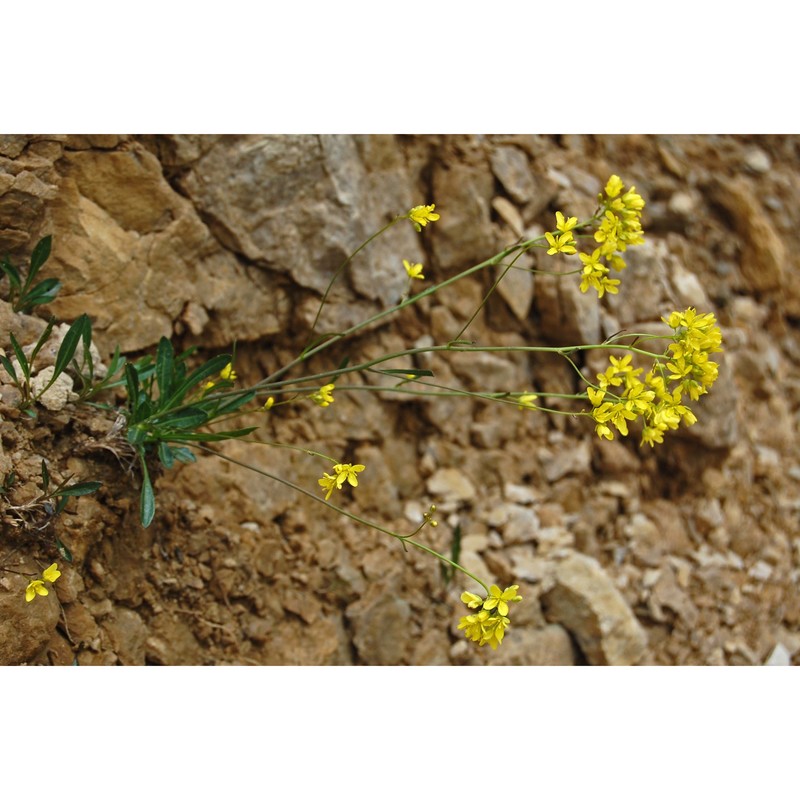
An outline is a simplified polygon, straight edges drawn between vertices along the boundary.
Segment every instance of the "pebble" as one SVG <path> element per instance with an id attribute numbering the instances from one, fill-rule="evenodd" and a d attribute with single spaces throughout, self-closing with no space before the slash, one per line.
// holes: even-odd
<path id="1" fill-rule="evenodd" d="M 768 154 L 760 148 L 754 146 L 748 149 L 745 154 L 744 159 L 745 166 L 752 171 L 758 173 L 765 173 L 769 171 L 771 167 L 771 160 Z"/>
<path id="2" fill-rule="evenodd" d="M 530 487 L 522 485 L 510 483 L 504 484 L 504 495 L 507 500 L 512 503 L 522 505 L 529 505 L 535 502 L 539 499 L 539 493 Z M 800 472 L 800 467 L 797 468 Z"/>
<path id="3" fill-rule="evenodd" d="M 426 485 L 428 493 L 435 498 L 439 498 L 443 502 L 455 500 L 466 501 L 473 499 L 476 492 L 474 485 L 464 473 L 454 468 L 443 468 L 436 471 L 428 480 Z"/>
<path id="4" fill-rule="evenodd" d="M 758 560 L 748 571 L 748 576 L 760 581 L 768 581 L 772 575 L 772 567 L 763 560 Z"/>
<path id="5" fill-rule="evenodd" d="M 685 192 L 677 192 L 669 199 L 668 207 L 671 212 L 681 217 L 689 217 L 695 212 L 696 204 L 694 197 L 690 194 Z"/>
<path id="6" fill-rule="evenodd" d="M 791 666 L 791 656 L 789 652 L 782 643 L 778 642 L 765 663 L 765 666 Z"/>

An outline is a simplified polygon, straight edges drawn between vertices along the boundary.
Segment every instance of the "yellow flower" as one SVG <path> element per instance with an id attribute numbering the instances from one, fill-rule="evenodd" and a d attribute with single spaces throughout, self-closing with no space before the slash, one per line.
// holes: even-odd
<path id="1" fill-rule="evenodd" d="M 313 402 L 319 406 L 325 408 L 335 401 L 334 400 L 332 393 L 335 388 L 335 384 L 331 383 L 322 387 L 316 392 L 310 395 Z"/>
<path id="2" fill-rule="evenodd" d="M 215 381 L 210 381 L 206 382 L 203 388 L 205 392 L 207 392 L 211 390 L 215 385 Z"/>
<path id="3" fill-rule="evenodd" d="M 358 481 L 357 474 L 365 469 L 365 466 L 358 464 L 354 465 L 349 464 L 334 464 L 334 476 L 323 472 L 323 478 L 318 480 L 319 485 L 328 492 L 324 499 L 329 500 L 334 488 L 341 490 L 344 484 L 347 483 L 354 487 L 358 486 Z"/>
<path id="4" fill-rule="evenodd" d="M 553 234 L 549 232 L 545 233 L 545 237 L 550 247 L 547 251 L 547 255 L 555 255 L 556 253 L 573 254 L 576 252 L 573 235 L 571 231 L 567 231 L 556 238 Z"/>
<path id="5" fill-rule="evenodd" d="M 517 594 L 518 585 L 514 585 L 502 591 L 497 586 L 492 585 L 489 591 L 489 596 L 485 601 L 479 596 L 470 592 L 462 592 L 461 599 L 470 609 L 481 608 L 477 613 L 467 615 L 461 618 L 458 626 L 458 630 L 464 630 L 467 638 L 481 646 L 488 643 L 494 650 L 502 642 L 506 629 L 510 623 L 508 617 L 509 603 L 520 602 L 523 598 Z"/>
<path id="6" fill-rule="evenodd" d="M 355 465 L 349 464 L 336 464 L 333 469 L 337 476 L 337 487 L 340 488 L 346 481 L 353 487 L 358 486 L 357 474 L 365 469 L 365 465 L 356 464 Z"/>
<path id="7" fill-rule="evenodd" d="M 413 265 L 407 260 L 403 258 L 403 264 L 410 279 L 418 279 L 423 280 L 424 276 L 422 273 L 423 268 L 422 264 L 418 263 Z"/>
<path id="8" fill-rule="evenodd" d="M 571 217 L 566 220 L 561 211 L 557 211 L 556 214 L 557 229 L 563 233 L 569 232 L 576 226 L 578 221 L 577 217 Z"/>
<path id="9" fill-rule="evenodd" d="M 417 231 L 420 232 L 422 227 L 427 226 L 428 222 L 433 222 L 440 219 L 440 214 L 434 213 L 435 204 L 423 205 L 417 206 L 411 209 L 406 216 L 412 223 Z"/>
<path id="10" fill-rule="evenodd" d="M 499 614 L 504 617 L 508 616 L 509 607 L 508 602 L 520 602 L 523 598 L 517 594 L 518 585 L 514 585 L 501 592 L 498 586 L 491 585 L 489 596 L 482 606 L 486 610 L 497 608 Z"/>
<path id="11" fill-rule="evenodd" d="M 327 473 L 323 473 L 324 477 L 318 480 L 319 485 L 328 491 L 325 496 L 325 500 L 329 499 L 334 488 L 342 488 L 337 485 L 337 476 L 332 476 Z"/>
<path id="12" fill-rule="evenodd" d="M 481 611 L 476 614 L 468 615 L 461 618 L 458 627 L 459 630 L 464 629 L 466 637 L 472 641 L 478 642 L 481 647 L 485 643 L 482 640 L 484 633 L 484 624 L 489 617 L 489 612 L 485 611 Z"/>
<path id="13" fill-rule="evenodd" d="M 266 411 L 270 410 L 274 404 L 275 401 L 273 396 L 269 396 L 264 404 L 263 409 Z"/>
<path id="14" fill-rule="evenodd" d="M 625 186 L 619 176 L 615 175 L 612 175 L 607 182 L 605 189 L 606 194 L 609 198 L 613 198 L 617 197 Z"/>
<path id="15" fill-rule="evenodd" d="M 503 640 L 505 629 L 510 624 L 510 620 L 505 616 L 492 616 L 483 624 L 483 640 L 480 644 L 489 644 L 492 649 L 496 650 L 498 646 Z"/>
<path id="16" fill-rule="evenodd" d="M 538 399 L 538 394 L 529 393 L 527 394 L 521 394 L 518 398 L 518 407 L 521 411 L 527 408 L 536 408 L 535 403 Z"/>
<path id="17" fill-rule="evenodd" d="M 57 563 L 54 563 L 42 572 L 42 579 L 36 579 L 29 582 L 25 594 L 27 602 L 31 602 L 36 595 L 46 596 L 50 593 L 48 589 L 45 585 L 45 581 L 53 584 L 61 575 L 61 572 L 58 570 Z"/>
<path id="18" fill-rule="evenodd" d="M 468 608 L 477 608 L 483 605 L 483 599 L 479 596 L 473 593 L 468 592 L 464 591 L 461 596 L 461 601 L 465 603 Z"/>
<path id="19" fill-rule="evenodd" d="M 219 374 L 222 379 L 225 380 L 235 381 L 237 377 L 237 373 L 233 370 L 232 363 L 230 363 L 221 370 Z"/>
<path id="20" fill-rule="evenodd" d="M 45 586 L 43 580 L 32 580 L 28 585 L 26 589 L 26 601 L 29 602 L 33 600 L 36 595 L 46 596 L 50 593 Z"/>

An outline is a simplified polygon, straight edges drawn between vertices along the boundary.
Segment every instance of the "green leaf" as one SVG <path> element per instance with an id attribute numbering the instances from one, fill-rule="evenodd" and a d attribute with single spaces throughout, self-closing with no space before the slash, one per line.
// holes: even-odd
<path id="1" fill-rule="evenodd" d="M 56 516 L 62 512 L 66 506 L 68 502 L 69 498 L 63 496 L 59 498 L 59 499 L 54 512 Z"/>
<path id="2" fill-rule="evenodd" d="M 164 437 L 171 441 L 222 441 L 222 440 L 242 437 L 247 435 L 258 429 L 258 426 L 216 433 L 176 433 L 170 432 Z"/>
<path id="3" fill-rule="evenodd" d="M 55 369 L 53 376 L 53 381 L 65 370 L 71 361 L 87 326 L 91 327 L 91 323 L 87 315 L 83 314 L 74 321 L 65 335 L 58 352 L 54 365 Z"/>
<path id="4" fill-rule="evenodd" d="M 30 261 L 30 266 L 26 282 L 26 285 L 30 285 L 38 272 L 50 256 L 52 241 L 52 236 L 48 235 L 39 241 L 32 253 Z"/>
<path id="5" fill-rule="evenodd" d="M 41 464 L 41 471 L 43 491 L 46 493 L 50 482 L 50 477 L 46 462 L 43 458 Z"/>
<path id="6" fill-rule="evenodd" d="M 138 405 L 139 391 L 139 374 L 135 366 L 129 362 L 125 362 L 125 375 L 128 398 L 128 405 L 131 411 L 133 418 L 136 418 L 136 410 Z"/>
<path id="7" fill-rule="evenodd" d="M 155 515 L 155 498 L 153 489 L 144 457 L 140 458 L 142 469 L 142 485 L 140 499 L 140 519 L 143 527 L 147 528 L 151 523 Z"/>
<path id="8" fill-rule="evenodd" d="M 56 537 L 56 546 L 59 553 L 65 561 L 72 564 L 73 560 L 72 553 L 60 539 Z"/>
<path id="9" fill-rule="evenodd" d="M 44 304 L 52 301 L 58 294 L 62 285 L 60 281 L 54 278 L 50 278 L 38 284 L 25 295 L 21 302 L 27 307 Z"/>
<path id="10" fill-rule="evenodd" d="M 160 440 L 158 447 L 158 454 L 161 461 L 166 468 L 169 469 L 173 467 L 175 459 L 172 449 L 166 442 Z"/>
<path id="11" fill-rule="evenodd" d="M 6 257 L 0 267 L 9 279 L 9 283 L 16 293 L 21 292 L 21 278 L 17 269 L 10 263 Z"/>
<path id="12" fill-rule="evenodd" d="M 174 350 L 172 344 L 167 338 L 162 336 L 158 345 L 156 359 L 156 380 L 159 390 L 159 400 L 168 399 L 172 389 L 172 383 L 174 371 Z"/>
<path id="13" fill-rule="evenodd" d="M 252 400 L 256 396 L 256 391 L 250 391 L 226 401 L 224 401 L 214 409 L 211 415 L 214 418 L 231 413 Z"/>
<path id="14" fill-rule="evenodd" d="M 72 497 L 88 495 L 97 491 L 102 486 L 102 482 L 92 481 L 86 481 L 73 484 L 57 491 L 53 493 L 53 496 L 64 497 Z"/>
<path id="15" fill-rule="evenodd" d="M 34 363 L 37 355 L 46 342 L 49 341 L 55 322 L 55 318 L 51 318 L 48 322 L 46 327 L 40 336 L 35 347 L 31 354 L 30 362 Z"/>
<path id="16" fill-rule="evenodd" d="M 187 447 L 179 446 L 171 446 L 171 451 L 175 458 L 182 463 L 195 463 L 197 459 L 194 454 Z"/>
<path id="17" fill-rule="evenodd" d="M 129 443 L 135 446 L 145 443 L 150 432 L 148 428 L 141 424 L 135 424 L 129 426 L 126 434 L 126 438 Z"/>
<path id="18" fill-rule="evenodd" d="M 124 365 L 126 361 L 125 357 L 121 355 L 119 345 L 117 345 L 109 363 L 107 370 L 107 374 L 109 378 L 116 374 Z"/>
<path id="19" fill-rule="evenodd" d="M 175 388 L 171 396 L 166 404 L 160 407 L 167 408 L 180 404 L 187 391 L 200 382 L 219 372 L 230 363 L 231 359 L 230 355 L 221 354 L 214 357 L 204 364 L 196 369 Z"/>
<path id="20" fill-rule="evenodd" d="M 209 416 L 207 412 L 200 408 L 194 407 L 188 407 L 162 416 L 158 416 L 151 421 L 155 427 L 159 427 L 184 429 L 191 428 L 195 428 L 207 422 Z"/>
<path id="21" fill-rule="evenodd" d="M 15 370 L 11 361 L 4 355 L 0 354 L 0 363 L 4 367 L 6 371 L 12 378 L 15 383 L 18 383 L 18 378 Z"/>
<path id="22" fill-rule="evenodd" d="M 30 380 L 30 367 L 21 347 L 12 333 L 9 333 L 10 341 L 16 357 L 25 378 L 26 382 Z"/>

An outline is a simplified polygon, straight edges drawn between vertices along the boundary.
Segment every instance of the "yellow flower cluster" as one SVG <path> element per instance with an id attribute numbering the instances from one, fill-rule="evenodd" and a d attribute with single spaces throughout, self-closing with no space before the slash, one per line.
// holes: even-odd
<path id="1" fill-rule="evenodd" d="M 231 362 L 218 373 L 221 380 L 234 382 L 237 378 L 237 374 L 234 370 Z M 216 381 L 208 381 L 203 385 L 204 392 L 208 392 L 216 386 Z"/>
<path id="2" fill-rule="evenodd" d="M 625 261 L 619 254 L 632 245 L 642 244 L 644 240 L 641 224 L 641 213 L 645 203 L 633 186 L 625 192 L 623 182 L 617 175 L 612 175 L 605 187 L 605 196 L 599 195 L 599 201 L 603 209 L 602 220 L 593 238 L 601 245 L 590 254 L 578 254 L 584 266 L 580 288 L 584 294 L 589 288 L 593 288 L 601 299 L 605 293 L 617 294 L 620 281 L 608 277 L 611 268 L 618 272 L 626 267 Z"/>
<path id="3" fill-rule="evenodd" d="M 334 399 L 332 393 L 335 388 L 335 384 L 331 383 L 323 386 L 317 391 L 311 394 L 310 397 L 313 402 L 319 406 L 325 408 L 334 402 Z"/>
<path id="4" fill-rule="evenodd" d="M 61 576 L 61 572 L 57 569 L 57 563 L 54 563 L 42 572 L 42 579 L 31 580 L 26 589 L 25 595 L 27 602 L 31 602 L 36 595 L 45 596 L 49 595 L 49 589 L 45 586 L 45 582 L 53 583 Z"/>
<path id="5" fill-rule="evenodd" d="M 677 389 L 681 392 L 689 395 L 692 400 L 698 400 L 715 381 L 718 375 L 718 364 L 708 359 L 709 354 L 721 351 L 722 336 L 714 315 L 710 313 L 699 315 L 693 307 L 683 312 L 672 312 L 668 319 L 663 319 L 675 332 L 674 341 L 668 346 L 673 355 L 667 366 L 672 374 L 668 380 L 679 381 Z"/>
<path id="6" fill-rule="evenodd" d="M 601 438 L 614 439 L 613 427 L 624 436 L 628 435 L 628 422 L 641 417 L 644 423 L 641 444 L 647 443 L 652 447 L 657 443 L 662 443 L 664 432 L 678 428 L 681 422 L 690 426 L 698 420 L 684 402 L 684 394 L 694 401 L 705 394 L 717 378 L 719 365 L 709 359 L 709 354 L 721 351 L 721 333 L 713 314 L 697 314 L 696 309 L 690 308 L 683 312 L 673 312 L 665 322 L 676 332 L 667 350 L 672 352 L 666 364 L 669 374 L 665 379 L 663 365 L 657 364 L 641 380 L 642 368 L 634 368 L 631 363 L 631 354 L 619 359 L 611 355 L 609 367 L 597 376 L 598 388 L 590 387 L 586 391 L 593 408 L 591 413 L 596 423 L 596 432 Z M 673 388 L 667 387 L 670 382 L 679 383 Z"/>
<path id="7" fill-rule="evenodd" d="M 491 585 L 488 596 L 486 600 L 475 594 L 468 592 L 462 593 L 461 600 L 471 609 L 481 609 L 475 613 L 467 615 L 461 618 L 458 626 L 459 630 L 463 629 L 467 638 L 481 646 L 488 643 L 494 651 L 502 641 L 506 628 L 511 624 L 508 618 L 509 608 L 509 603 L 520 602 L 523 598 L 517 594 L 518 585 L 511 586 L 502 591 L 495 585 Z"/>
<path id="8" fill-rule="evenodd" d="M 326 490 L 325 500 L 329 499 L 334 489 L 341 489 L 345 482 L 354 487 L 358 486 L 357 474 L 365 469 L 365 465 L 356 464 L 355 465 L 349 464 L 334 464 L 334 476 L 323 472 L 323 478 L 318 480 L 319 485 Z"/>
<path id="9" fill-rule="evenodd" d="M 440 219 L 440 215 L 434 212 L 435 204 L 429 205 L 420 205 L 413 208 L 405 215 L 412 223 L 419 233 L 423 227 L 427 226 L 428 222 L 433 222 Z"/>
<path id="10" fill-rule="evenodd" d="M 224 380 L 235 381 L 237 378 L 237 373 L 234 371 L 232 363 L 230 363 L 221 370 L 219 374 L 221 379 Z"/>
<path id="11" fill-rule="evenodd" d="M 622 180 L 616 175 L 612 175 L 605 188 L 606 198 L 601 194 L 599 199 L 604 208 L 603 218 L 600 227 L 593 237 L 600 245 L 601 254 L 605 257 L 609 257 L 616 252 L 624 252 L 629 245 L 635 245 L 644 243 L 641 215 L 645 202 L 633 186 L 625 192 Z M 615 267 L 619 271 L 624 268 L 624 261 L 619 257 Z"/>

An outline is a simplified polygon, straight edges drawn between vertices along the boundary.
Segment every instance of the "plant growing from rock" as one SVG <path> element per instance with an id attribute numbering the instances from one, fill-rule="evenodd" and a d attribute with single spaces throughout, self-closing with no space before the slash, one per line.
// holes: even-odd
<path id="1" fill-rule="evenodd" d="M 557 211 L 553 228 L 540 236 L 510 245 L 490 258 L 441 281 L 428 284 L 431 271 L 398 255 L 398 269 L 406 272 L 407 288 L 396 304 L 341 331 L 316 332 L 330 290 L 352 260 L 374 240 L 405 220 L 419 232 L 440 218 L 433 204 L 417 206 L 398 216 L 360 245 L 334 273 L 322 297 L 307 345 L 293 359 L 250 387 L 237 388 L 232 354 L 217 355 L 191 370 L 187 367 L 189 352 L 177 355 L 168 339 L 162 337 L 154 357 L 126 363 L 116 351 L 110 373 L 124 369 L 124 382 L 107 379 L 104 388 L 122 384 L 126 394 L 124 414 L 128 444 L 135 450 L 141 470 L 140 520 L 147 527 L 155 517 L 156 503 L 148 462 L 157 457 L 166 468 L 195 460 L 193 450 L 208 452 L 285 485 L 353 521 L 393 537 L 405 548 L 412 546 L 438 559 L 448 580 L 458 571 L 480 586 L 482 594 L 466 591 L 460 596 L 468 611 L 458 626 L 470 641 L 495 648 L 504 640 L 512 606 L 522 600 L 516 584 L 503 589 L 486 583 L 460 564 L 457 540 L 448 556 L 423 543 L 421 533 L 436 524 L 433 505 L 415 529 L 405 533 L 387 528 L 330 502 L 333 497 L 356 488 L 369 465 L 348 463 L 335 456 L 280 442 L 258 442 L 246 439 L 257 427 L 229 427 L 234 419 L 249 412 L 274 413 L 285 405 L 303 403 L 322 412 L 349 392 L 391 392 L 425 398 L 462 397 L 515 406 L 525 413 L 536 411 L 590 418 L 600 439 L 629 435 L 631 424 L 642 422 L 641 443 L 656 446 L 668 432 L 697 420 L 690 404 L 709 391 L 717 377 L 717 365 L 709 356 L 721 350 L 721 335 L 714 315 L 689 308 L 666 316 L 664 334 L 621 331 L 596 344 L 545 346 L 486 346 L 467 338 L 468 328 L 510 270 L 530 269 L 533 273 L 580 277 L 580 292 L 594 291 L 598 298 L 620 292 L 621 279 L 610 276 L 624 272 L 626 250 L 645 241 L 640 219 L 645 200 L 615 174 L 609 179 L 592 216 L 581 221 Z M 402 349 L 355 364 L 346 359 L 338 367 L 298 374 L 327 349 L 376 326 L 380 321 L 487 269 L 497 276 L 468 321 L 449 341 Z M 546 393 L 534 387 L 509 387 L 502 391 L 470 391 L 438 382 L 433 370 L 392 365 L 430 354 L 545 353 L 563 357 L 586 387 L 584 392 L 569 394 Z M 208 447 L 210 443 L 233 438 L 295 450 L 327 462 L 315 486 L 307 487 Z M 521 266 L 521 256 L 537 248 L 549 255 L 574 259 L 575 269 L 533 269 Z M 575 356 L 589 350 L 608 350 L 610 366 L 591 380 L 581 369 Z M 71 338 L 88 344 L 85 322 Z M 572 402 L 574 408 L 566 410 L 548 405 L 553 400 Z M 348 382 L 356 373 L 373 379 L 373 383 Z M 91 363 L 84 386 L 93 386 Z"/>

